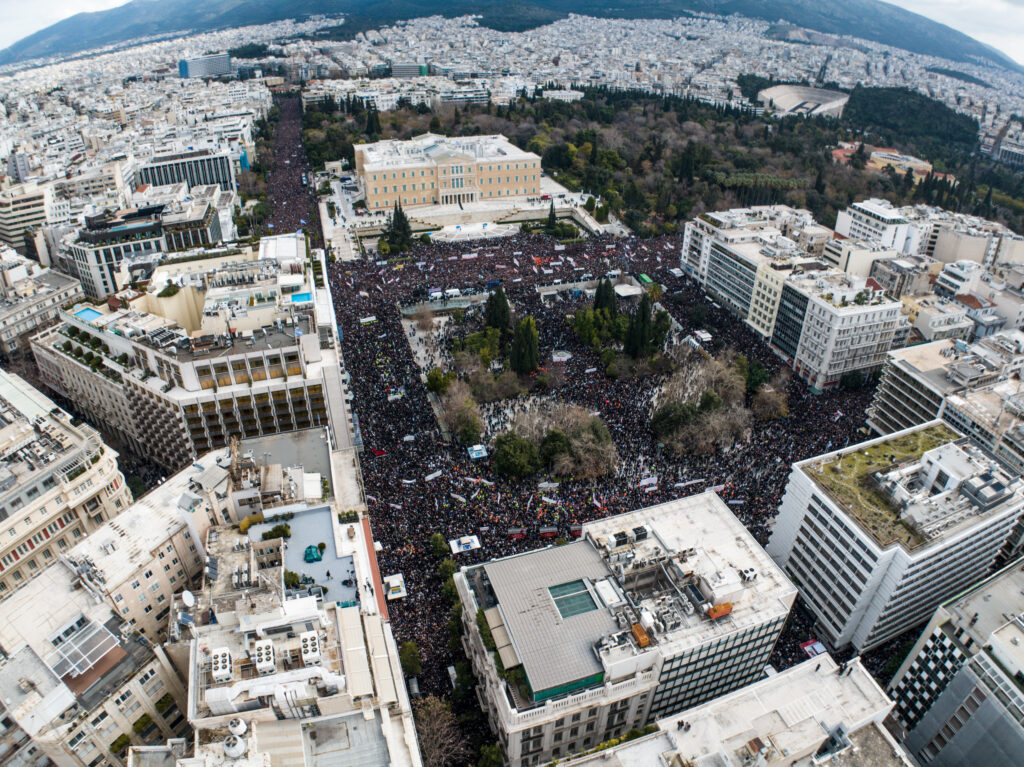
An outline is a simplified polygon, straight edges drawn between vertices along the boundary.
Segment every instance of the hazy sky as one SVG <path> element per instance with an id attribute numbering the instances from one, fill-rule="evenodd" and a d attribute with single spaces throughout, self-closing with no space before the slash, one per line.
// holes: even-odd
<path id="1" fill-rule="evenodd" d="M 948 25 L 999 49 L 1024 65 L 1024 0 L 888 0 L 893 3 Z M 34 32 L 78 12 L 101 10 L 122 4 L 126 0 L 0 0 L 0 49 Z"/>

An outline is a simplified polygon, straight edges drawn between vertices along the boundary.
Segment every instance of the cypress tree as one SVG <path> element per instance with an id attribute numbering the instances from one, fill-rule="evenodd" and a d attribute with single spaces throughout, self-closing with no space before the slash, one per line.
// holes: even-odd
<path id="1" fill-rule="evenodd" d="M 539 364 L 538 334 L 533 316 L 527 316 L 517 324 L 510 354 L 510 365 L 515 372 L 521 374 L 527 374 L 536 370 Z"/>
<path id="2" fill-rule="evenodd" d="M 485 326 L 492 327 L 504 331 L 507 329 L 511 318 L 510 309 L 507 298 L 500 284 L 490 295 L 487 300 L 485 307 Z"/>
<path id="3" fill-rule="evenodd" d="M 615 296 L 614 289 L 610 280 L 606 278 L 600 281 L 595 293 L 594 305 L 593 306 L 595 310 L 606 309 L 613 318 L 617 313 L 617 304 Z"/>

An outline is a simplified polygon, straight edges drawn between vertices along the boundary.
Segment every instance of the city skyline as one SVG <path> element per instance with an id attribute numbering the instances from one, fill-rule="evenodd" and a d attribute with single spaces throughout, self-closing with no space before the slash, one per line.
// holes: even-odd
<path id="1" fill-rule="evenodd" d="M 884 0 L 890 3 L 956 29 L 998 50 L 1024 66 L 1024 0 L 972 0 L 968 4 L 955 0 Z M 107 10 L 126 4 L 126 0 L 56 0 L 42 4 L 21 3 L 16 0 L 0 0 L 6 21 L 0 32 L 0 50 L 53 24 L 77 14 Z"/>

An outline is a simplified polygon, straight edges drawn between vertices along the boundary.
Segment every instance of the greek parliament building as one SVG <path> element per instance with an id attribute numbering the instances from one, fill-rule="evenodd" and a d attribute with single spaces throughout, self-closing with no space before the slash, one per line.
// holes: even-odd
<path id="1" fill-rule="evenodd" d="M 368 211 L 387 210 L 399 203 L 404 207 L 431 204 L 463 204 L 512 197 L 535 196 L 540 193 L 540 158 L 535 154 L 521 150 L 501 135 L 462 137 L 446 137 L 428 133 L 406 141 L 389 140 L 355 146 L 356 171 L 364 189 Z"/>
<path id="2" fill-rule="evenodd" d="M 586 524 L 579 540 L 464 568 L 454 576 L 463 608 L 464 646 L 478 680 L 477 695 L 511 767 L 531 767 L 587 750 L 659 718 L 723 695 L 760 679 L 796 596 L 795 587 L 716 494 L 708 492 Z"/>

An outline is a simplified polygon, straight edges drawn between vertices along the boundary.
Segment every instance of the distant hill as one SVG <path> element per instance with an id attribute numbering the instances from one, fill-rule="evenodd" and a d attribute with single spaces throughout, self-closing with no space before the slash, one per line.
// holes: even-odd
<path id="1" fill-rule="evenodd" d="M 106 11 L 77 14 L 23 39 L 0 52 L 0 65 L 41 57 L 65 55 L 141 37 L 190 31 L 201 32 L 321 14 L 348 14 L 356 27 L 368 28 L 419 16 L 442 14 L 449 17 L 471 13 L 483 14 L 482 23 L 495 29 L 513 31 L 543 25 L 572 13 L 614 18 L 670 18 L 694 12 L 735 13 L 772 22 L 781 21 L 826 33 L 851 35 L 919 53 L 944 57 L 956 61 L 987 63 L 1024 71 L 1004 54 L 946 26 L 879 0 L 652 0 L 629 4 L 616 0 L 515 0 L 508 2 L 461 0 L 212 0 L 132 0 L 126 4 Z"/>

